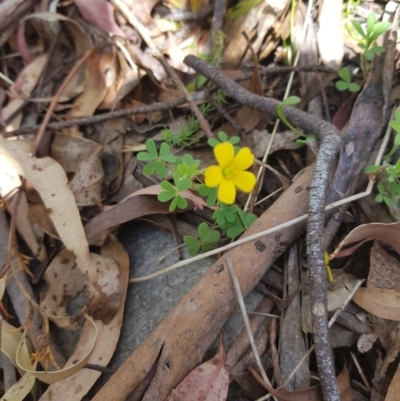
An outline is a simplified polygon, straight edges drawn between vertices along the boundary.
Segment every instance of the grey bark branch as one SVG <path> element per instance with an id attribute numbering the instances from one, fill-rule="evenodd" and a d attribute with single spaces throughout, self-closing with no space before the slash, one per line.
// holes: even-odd
<path id="1" fill-rule="evenodd" d="M 285 116 L 292 125 L 299 127 L 309 134 L 315 135 L 321 142 L 313 174 L 310 192 L 309 215 L 307 230 L 307 253 L 310 271 L 311 299 L 311 308 L 313 323 L 313 329 L 317 362 L 321 380 L 321 385 L 325 401 L 339 401 L 340 397 L 336 381 L 336 377 L 331 348 L 329 344 L 327 308 L 327 297 L 326 293 L 327 279 L 323 256 L 324 252 L 323 241 L 324 236 L 325 206 L 330 176 L 341 141 L 338 131 L 334 126 L 311 116 L 290 106 L 286 106 L 283 110 Z M 249 92 L 233 81 L 227 78 L 217 69 L 210 66 L 194 56 L 190 55 L 183 61 L 197 72 L 203 75 L 220 88 L 229 96 L 244 105 L 252 107 L 276 117 L 276 112 L 279 102 L 273 99 L 259 96 Z"/>

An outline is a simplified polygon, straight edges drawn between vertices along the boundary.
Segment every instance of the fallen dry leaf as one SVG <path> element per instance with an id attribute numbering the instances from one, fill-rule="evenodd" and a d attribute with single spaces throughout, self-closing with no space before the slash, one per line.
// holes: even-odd
<path id="1" fill-rule="evenodd" d="M 361 288 L 357 290 L 352 300 L 362 308 L 376 316 L 385 319 L 400 321 L 400 292 L 371 287 L 369 288 Z"/>
<path id="2" fill-rule="evenodd" d="M 225 367 L 225 353 L 222 340 L 222 334 L 220 334 L 219 352 L 210 360 L 202 364 L 195 369 L 180 383 L 176 389 L 172 390 L 171 394 L 165 401 L 191 401 L 195 399 L 199 401 L 225 401 L 228 393 L 229 381 L 229 374 Z"/>
<path id="3" fill-rule="evenodd" d="M 101 30 L 105 32 L 110 33 L 121 36 L 124 36 L 124 33 L 116 23 L 114 17 L 114 10 L 111 4 L 105 0 L 75 0 L 75 3 L 82 15 L 87 21 L 92 23 Z"/>

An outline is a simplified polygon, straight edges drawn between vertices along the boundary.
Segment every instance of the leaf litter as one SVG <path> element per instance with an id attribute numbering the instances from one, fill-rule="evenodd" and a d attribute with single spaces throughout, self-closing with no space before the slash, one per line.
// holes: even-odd
<path id="1" fill-rule="evenodd" d="M 330 400 L 323 386 L 314 386 L 309 376 L 300 388 L 273 389 L 252 365 L 256 359 L 248 349 L 248 338 L 233 345 L 227 355 L 241 355 L 227 368 L 222 338 L 216 357 L 201 364 L 205 352 L 238 302 L 226 268 L 227 257 L 233 261 L 244 296 L 255 287 L 270 299 L 269 312 L 284 319 L 295 302 L 303 331 L 298 333 L 306 347 L 311 348 L 313 328 L 310 309 L 310 286 L 304 278 L 307 267 L 302 223 L 291 227 L 290 220 L 306 214 L 313 156 L 298 140 L 297 132 L 280 125 L 277 135 L 271 133 L 275 117 L 225 96 L 203 76 L 193 74 L 183 59 L 192 54 L 204 59 L 252 93 L 282 100 L 295 52 L 310 52 L 328 66 L 346 69 L 346 83 L 361 86 L 376 73 L 368 63 L 380 47 L 363 48 L 377 21 L 367 14 L 365 2 L 325 5 L 314 12 L 322 27 L 312 43 L 295 43 L 295 23 L 307 21 L 301 2 L 179 0 L 110 2 L 105 0 L 52 4 L 42 3 L 30 8 L 7 8 L 7 3 L 0 4 L 0 12 L 10 20 L 0 30 L 1 62 L 0 115 L 0 187 L 2 219 L 1 279 L 2 349 L 19 373 L 19 378 L 1 393 L 2 399 L 23 400 L 30 394 L 36 399 L 84 400 L 113 356 L 119 340 L 129 279 L 128 254 L 115 235 L 123 223 L 149 216 L 157 223 L 157 214 L 197 222 L 189 234 L 198 231 L 201 240 L 181 235 L 191 239 L 192 254 L 224 242 L 229 229 L 216 231 L 212 215 L 219 206 L 209 207 L 208 200 L 165 171 L 168 186 L 151 173 L 165 169 L 164 163 L 191 153 L 202 169 L 214 162 L 206 137 L 224 131 L 228 139 L 240 135 L 241 146 L 249 146 L 257 158 L 265 160 L 266 170 L 259 183 L 259 202 L 251 202 L 251 210 L 259 219 L 250 226 L 242 213 L 244 237 L 289 221 L 289 228 L 232 249 L 220 259 L 131 356 L 92 399 L 125 399 L 133 391 L 142 394 L 135 399 L 226 400 L 234 379 L 247 399 L 255 399 L 257 393 L 268 392 L 279 400 Z M 335 232 L 326 247 L 331 253 L 334 282 L 328 285 L 326 318 L 341 312 L 331 331 L 330 347 L 343 337 L 344 361 L 335 352 L 338 377 L 333 377 L 342 399 L 394 399 L 399 380 L 399 306 L 400 292 L 398 223 L 386 224 L 357 218 L 362 205 L 354 203 L 339 232 L 350 232 L 343 241 Z M 317 72 L 317 66 L 306 65 L 313 74 L 298 107 L 303 108 L 313 99 L 337 125 L 345 126 L 357 96 L 336 89 L 332 82 L 336 75 Z M 256 343 L 269 377 L 285 380 L 302 360 L 301 354 L 290 360 L 283 357 L 290 326 L 282 323 L 281 332 L 270 324 L 271 316 L 257 322 Z M 54 327 L 77 333 L 76 349 L 63 360 L 56 351 Z M 90 118 L 109 112 L 133 109 L 142 105 L 154 105 L 151 113 L 130 115 L 95 124 Z M 299 280 L 289 285 L 287 257 L 281 257 L 295 240 L 299 243 L 291 258 L 296 258 Z M 147 149 L 146 138 L 154 138 L 156 161 L 153 168 L 137 154 Z M 50 118 L 52 122 L 84 118 L 89 122 L 55 130 L 45 130 Z M 398 193 L 392 183 L 393 196 L 385 220 L 395 221 Z M 183 97 L 187 98 L 183 106 L 160 112 L 157 107 Z M 179 190 L 176 203 L 186 207 L 174 211 L 168 203 L 158 201 L 176 196 L 173 182 Z M 376 14 L 388 20 L 395 9 L 374 4 Z M 359 277 L 366 280 L 366 286 L 358 289 L 350 305 L 345 304 Z M 13 135 L 14 130 L 41 124 L 40 137 L 35 130 L 23 135 Z M 167 356 L 173 361 L 168 378 L 162 375 L 161 361 Z M 347 349 L 366 362 L 364 372 L 347 356 Z M 343 44 L 361 59 L 343 56 Z M 69 303 L 80 298 L 80 307 L 71 314 Z M 291 94 L 298 95 L 305 89 L 295 81 Z M 126 378 L 131 363 L 143 365 Z M 171 157 L 161 154 L 170 139 Z M 355 39 L 362 31 L 366 41 L 357 46 Z M 193 121 L 197 124 L 188 135 L 183 129 Z M 198 310 L 187 317 L 190 304 L 198 304 Z M 363 349 L 360 342 L 370 335 L 369 347 Z M 197 123 L 193 113 L 200 109 L 203 119 Z M 197 91 L 200 99 L 195 101 L 187 90 Z M 238 205 L 246 205 L 246 196 L 238 196 Z M 272 346 L 270 336 L 277 336 L 278 348 Z M 269 67 L 288 68 L 277 72 L 267 72 Z M 18 284 L 17 297 L 11 287 L 11 282 Z M 210 316 L 214 316 L 208 325 L 199 324 Z M 308 368 L 316 370 L 311 359 L 307 359 Z M 365 266 L 356 267 L 361 254 Z M 173 218 L 166 226 L 175 230 Z M 387 25 L 376 25 L 375 34 Z"/>

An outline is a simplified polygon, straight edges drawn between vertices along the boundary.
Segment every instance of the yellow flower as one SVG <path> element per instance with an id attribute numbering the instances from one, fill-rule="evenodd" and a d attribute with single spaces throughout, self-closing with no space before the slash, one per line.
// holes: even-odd
<path id="1" fill-rule="evenodd" d="M 213 188 L 218 186 L 218 191 L 217 196 L 220 201 L 226 204 L 230 204 L 234 203 L 236 196 L 236 187 L 245 192 L 251 192 L 256 183 L 256 178 L 254 174 L 245 170 L 252 166 L 254 160 L 254 156 L 248 147 L 241 148 L 235 157 L 234 146 L 228 142 L 224 142 L 214 146 L 214 155 L 219 165 L 213 165 L 208 167 L 204 172 L 206 186 Z"/>

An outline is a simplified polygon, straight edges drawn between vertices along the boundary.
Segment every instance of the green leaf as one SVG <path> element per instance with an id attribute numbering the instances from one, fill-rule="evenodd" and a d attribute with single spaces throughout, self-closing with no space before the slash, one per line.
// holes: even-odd
<path id="1" fill-rule="evenodd" d="M 359 45 L 357 46 L 364 50 L 367 50 L 367 46 L 366 45 L 362 43 L 358 43 L 357 45 Z"/>
<path id="2" fill-rule="evenodd" d="M 177 188 L 179 192 L 189 189 L 191 186 L 191 180 L 190 180 L 186 178 L 181 180 L 180 181 L 177 186 Z"/>
<path id="3" fill-rule="evenodd" d="M 348 88 L 350 92 L 358 92 L 360 90 L 360 86 L 358 84 L 354 83 L 350 83 Z"/>
<path id="4" fill-rule="evenodd" d="M 376 24 L 375 25 L 370 36 L 374 38 L 374 40 L 379 36 L 390 29 L 391 25 L 389 22 L 380 22 Z"/>
<path id="5" fill-rule="evenodd" d="M 236 136 L 234 136 L 230 138 L 229 141 L 230 143 L 234 145 L 240 142 L 240 137 Z"/>
<path id="6" fill-rule="evenodd" d="M 160 148 L 159 155 L 161 159 L 161 157 L 166 155 L 170 153 L 170 147 L 166 142 L 162 142 L 160 146 Z"/>
<path id="7" fill-rule="evenodd" d="M 389 123 L 392 128 L 399 134 L 400 134 L 400 121 L 391 120 L 393 121 L 389 121 L 391 122 Z"/>
<path id="8" fill-rule="evenodd" d="M 381 203 L 383 200 L 383 196 L 384 195 L 378 194 L 375 199 L 375 200 L 377 203 Z"/>
<path id="9" fill-rule="evenodd" d="M 393 202 L 392 199 L 388 198 L 390 197 L 384 196 L 383 199 L 386 205 L 390 208 L 394 207 L 393 206 Z"/>
<path id="10" fill-rule="evenodd" d="M 153 174 L 157 169 L 158 171 L 158 166 L 160 163 L 160 161 L 158 160 L 156 160 L 152 162 L 145 166 L 144 165 L 143 172 L 145 175 L 149 175 Z"/>
<path id="11" fill-rule="evenodd" d="M 149 153 L 147 152 L 139 152 L 137 155 L 137 159 L 141 161 L 150 161 L 155 159 L 158 157 L 155 157 Z"/>
<path id="12" fill-rule="evenodd" d="M 344 91 L 348 89 L 349 87 L 349 83 L 344 81 L 338 81 L 335 83 L 335 87 L 340 91 Z"/>
<path id="13" fill-rule="evenodd" d="M 207 198 L 206 202 L 208 207 L 211 207 L 215 205 L 217 197 L 217 188 L 212 188 L 206 187 L 204 184 L 199 187 L 198 191 L 201 196 L 207 196 Z"/>
<path id="14" fill-rule="evenodd" d="M 364 172 L 368 174 L 368 173 L 372 173 L 379 172 L 381 170 L 381 166 L 377 165 L 370 165 L 365 168 Z"/>
<path id="15" fill-rule="evenodd" d="M 361 36 L 364 38 L 366 37 L 365 33 L 362 27 L 361 26 L 360 22 L 356 20 L 351 20 L 352 24 L 355 29 L 359 34 Z"/>
<path id="16" fill-rule="evenodd" d="M 351 75 L 350 71 L 346 68 L 343 68 L 338 71 L 338 76 L 344 81 L 350 83 L 351 81 Z"/>
<path id="17" fill-rule="evenodd" d="M 218 136 L 222 143 L 223 142 L 227 142 L 229 139 L 226 133 L 221 131 L 219 133 L 218 131 Z"/>
<path id="18" fill-rule="evenodd" d="M 159 157 L 164 161 L 168 163 L 175 163 L 176 159 L 176 157 L 172 155 L 169 154 Z"/>
<path id="19" fill-rule="evenodd" d="M 158 157 L 158 154 L 154 140 L 149 139 L 149 140 L 146 141 L 146 148 L 149 153 L 156 158 Z"/>
<path id="20" fill-rule="evenodd" d="M 256 220 L 257 220 L 257 216 L 255 214 L 251 213 L 248 214 L 240 209 L 239 210 L 239 214 L 243 224 L 246 229 Z"/>
<path id="21" fill-rule="evenodd" d="M 290 105 L 294 105 L 300 103 L 301 99 L 299 97 L 295 96 L 289 96 L 281 102 L 282 107 L 283 106 Z"/>
<path id="22" fill-rule="evenodd" d="M 367 35 L 369 36 L 373 29 L 375 25 L 376 21 L 376 16 L 374 13 L 370 13 L 367 18 L 366 28 L 367 30 Z"/>
<path id="23" fill-rule="evenodd" d="M 218 141 L 218 140 L 214 138 L 210 138 L 209 140 L 208 138 L 208 145 L 212 147 L 214 147 L 220 143 L 220 141 Z"/>
<path id="24" fill-rule="evenodd" d="M 400 134 L 396 135 L 394 142 L 394 146 L 395 145 L 397 146 L 400 145 Z"/>
<path id="25" fill-rule="evenodd" d="M 208 225 L 204 222 L 202 222 L 198 227 L 198 233 L 201 240 L 201 241 L 205 242 L 207 238 L 208 230 L 209 232 Z"/>
<path id="26" fill-rule="evenodd" d="M 172 212 L 176 209 L 178 202 L 178 196 L 175 196 L 170 205 L 169 210 L 171 212 Z"/>
<path id="27" fill-rule="evenodd" d="M 381 46 L 375 46 L 369 49 L 369 51 L 371 51 L 373 53 L 381 53 L 385 51 L 385 48 Z"/>
<path id="28" fill-rule="evenodd" d="M 232 239 L 236 238 L 238 236 L 244 232 L 243 227 L 239 226 L 231 226 L 227 228 L 226 233 L 227 236 Z"/>
<path id="29" fill-rule="evenodd" d="M 207 243 L 217 243 L 219 241 L 220 237 L 220 233 L 216 230 L 210 230 L 207 235 L 206 240 Z"/>
<path id="30" fill-rule="evenodd" d="M 167 174 L 167 170 L 164 164 L 160 161 L 158 161 L 156 168 L 157 169 L 157 173 L 160 178 L 165 178 L 165 177 Z"/>
<path id="31" fill-rule="evenodd" d="M 374 53 L 369 50 L 365 51 L 364 55 L 365 59 L 369 60 L 367 61 L 372 61 L 374 57 Z"/>
<path id="32" fill-rule="evenodd" d="M 232 7 L 228 9 L 225 15 L 225 19 L 230 20 L 238 18 L 238 17 L 246 14 L 254 7 L 259 4 L 262 0 L 243 0 L 239 2 L 239 3 Z"/>
<path id="33" fill-rule="evenodd" d="M 186 199 L 179 195 L 178 194 L 176 198 L 177 200 L 177 205 L 181 210 L 182 208 L 182 210 L 187 208 L 188 204 L 186 200 Z"/>
<path id="34" fill-rule="evenodd" d="M 158 194 L 157 199 L 161 202 L 165 202 L 169 201 L 176 196 L 174 195 L 176 194 L 169 192 L 163 191 Z"/>
<path id="35" fill-rule="evenodd" d="M 161 188 L 168 192 L 175 194 L 176 194 L 176 190 L 175 188 L 170 182 L 166 181 L 162 181 L 160 184 Z"/>
<path id="36" fill-rule="evenodd" d="M 197 255 L 200 249 L 201 245 L 201 241 L 191 236 L 184 236 L 183 238 L 184 242 L 188 245 L 188 250 L 189 254 L 193 256 Z"/>
<path id="37" fill-rule="evenodd" d="M 400 107 L 398 107 L 395 112 L 395 120 L 400 122 Z"/>

